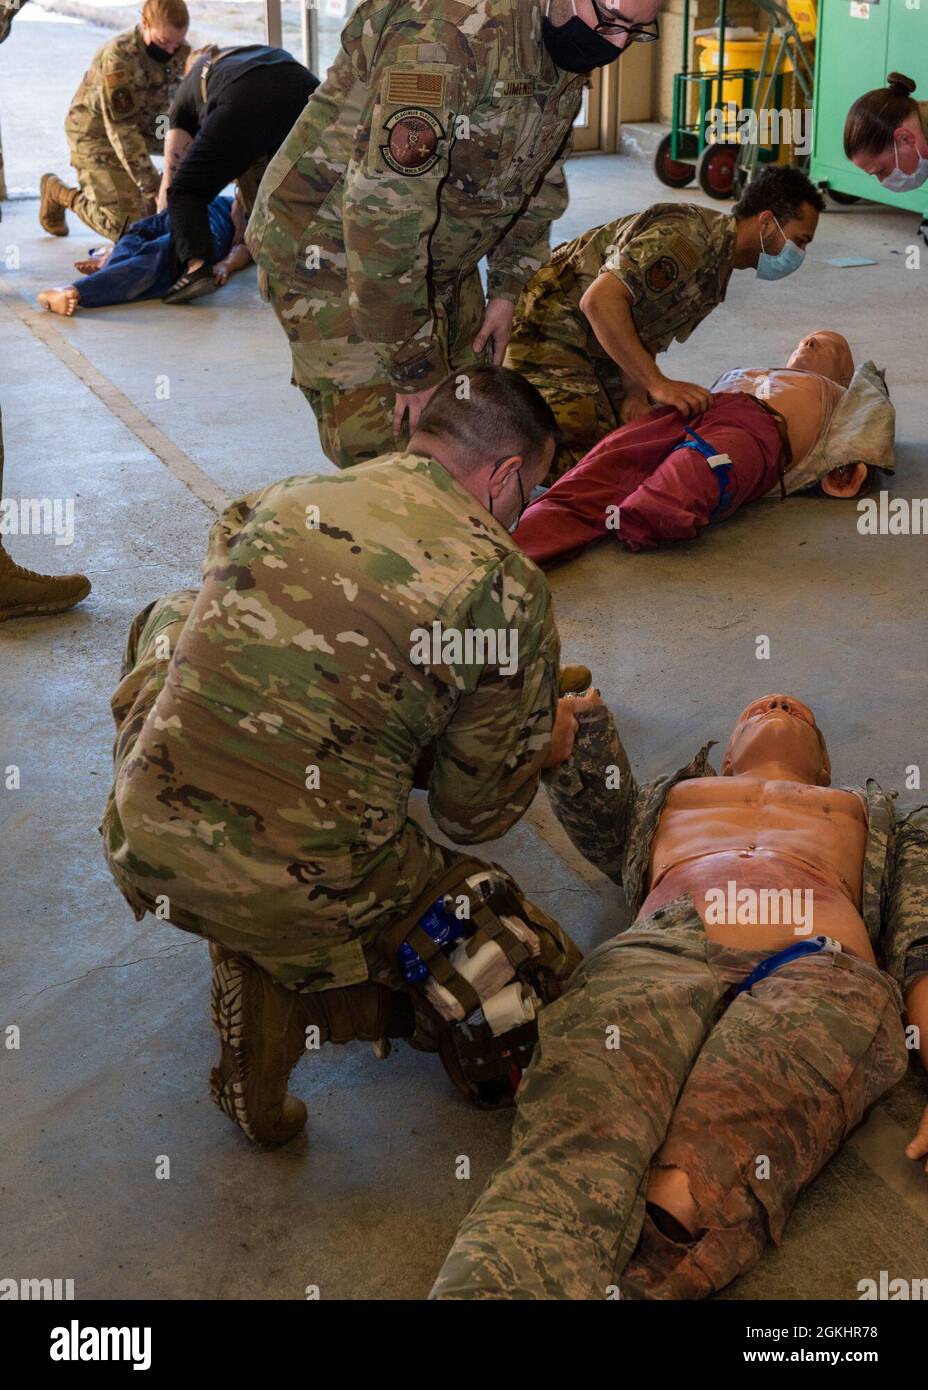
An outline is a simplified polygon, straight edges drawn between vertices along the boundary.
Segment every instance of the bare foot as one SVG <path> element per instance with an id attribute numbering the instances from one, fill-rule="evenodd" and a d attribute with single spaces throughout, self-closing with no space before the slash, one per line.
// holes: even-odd
<path id="1" fill-rule="evenodd" d="M 98 257 L 90 257 L 78 261 L 74 263 L 74 268 L 80 273 L 84 275 L 89 275 L 102 268 L 106 263 L 108 256 L 104 254 Z"/>
<path id="2" fill-rule="evenodd" d="M 38 299 L 39 303 L 52 312 L 65 316 L 72 316 L 79 304 L 79 295 L 76 287 L 70 286 L 57 289 L 51 289 L 40 292 Z"/>
<path id="3" fill-rule="evenodd" d="M 646 1194 L 648 1203 L 669 1214 L 676 1223 L 694 1237 L 699 1228 L 698 1211 L 690 1186 L 687 1174 L 681 1169 L 674 1167 L 651 1166 Z"/>

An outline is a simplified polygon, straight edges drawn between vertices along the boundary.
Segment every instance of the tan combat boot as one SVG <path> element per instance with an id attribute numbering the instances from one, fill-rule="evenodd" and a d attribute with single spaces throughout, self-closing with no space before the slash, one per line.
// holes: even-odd
<path id="1" fill-rule="evenodd" d="M 306 1039 L 300 995 L 278 984 L 246 957 L 231 953 L 215 943 L 210 943 L 210 956 L 214 966 L 211 993 L 211 1019 L 221 1038 L 221 1058 L 210 1077 L 210 1097 L 253 1143 L 278 1148 L 294 1137 L 305 1125 L 308 1110 L 302 1101 L 286 1092 L 290 1073 L 304 1049 Z"/>
<path id="2" fill-rule="evenodd" d="M 87 596 L 91 589 L 91 582 L 83 575 L 75 574 L 58 577 L 39 574 L 15 563 L 0 545 L 0 622 L 13 618 L 61 612 L 71 608 Z"/>
<path id="3" fill-rule="evenodd" d="M 214 966 L 211 999 L 212 1022 L 221 1036 L 222 1050 L 219 1065 L 210 1072 L 210 1097 L 253 1143 L 275 1148 L 291 1140 L 305 1124 L 307 1112 L 303 1102 L 286 1091 L 291 1070 L 307 1048 L 307 1028 L 314 1027 L 313 1049 L 326 1042 L 340 1044 L 360 1040 L 374 1041 L 378 1057 L 389 1055 L 389 1038 L 409 1038 L 416 1047 L 416 1017 L 410 997 L 372 981 L 323 991 L 302 993 L 283 987 L 250 960 L 211 941 L 209 951 Z"/>
<path id="4" fill-rule="evenodd" d="M 44 173 L 40 180 L 40 197 L 39 218 L 42 228 L 50 234 L 57 236 L 67 236 L 69 232 L 64 211 L 70 207 L 79 190 L 69 186 L 52 173 Z"/>

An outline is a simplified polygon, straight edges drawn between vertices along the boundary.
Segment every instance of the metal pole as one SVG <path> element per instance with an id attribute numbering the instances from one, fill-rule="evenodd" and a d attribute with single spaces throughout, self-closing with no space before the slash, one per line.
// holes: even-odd
<path id="1" fill-rule="evenodd" d="M 301 17 L 302 21 L 302 41 L 303 63 L 315 75 L 320 76 L 318 69 L 319 44 L 318 37 L 318 10 L 316 0 L 304 0 Z"/>

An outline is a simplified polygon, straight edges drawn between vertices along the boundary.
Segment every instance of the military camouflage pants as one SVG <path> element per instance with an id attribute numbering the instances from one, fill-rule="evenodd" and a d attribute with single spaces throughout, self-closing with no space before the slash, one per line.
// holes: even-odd
<path id="1" fill-rule="evenodd" d="M 406 446 L 408 435 L 393 436 L 392 417 L 396 393 L 382 366 L 388 347 L 348 338 L 324 338 L 319 324 L 324 312 L 309 309 L 308 283 L 290 281 L 259 268 L 258 280 L 261 296 L 270 302 L 290 341 L 293 360 L 293 378 L 316 415 L 322 446 L 327 457 L 342 469 Z M 472 345 L 483 319 L 485 305 L 479 274 L 475 271 L 461 281 L 430 286 L 436 336 L 443 345 L 450 373 L 464 372 L 478 361 Z M 323 307 L 339 309 L 338 300 Z"/>
<path id="2" fill-rule="evenodd" d="M 72 156 L 79 192 L 71 205 L 71 210 L 98 234 L 115 242 L 128 225 L 154 212 L 154 203 L 144 197 L 135 183 L 114 155 L 102 153 L 92 165 L 75 163 L 78 157 L 76 151 Z"/>
<path id="3" fill-rule="evenodd" d="M 384 845 L 380 866 L 358 883 L 337 893 L 346 918 L 358 900 L 371 905 L 370 920 L 361 937 L 361 967 L 353 984 L 369 978 L 391 989 L 407 991 L 393 949 L 387 950 L 379 939 L 388 928 L 395 928 L 434 883 L 460 863 L 474 861 L 430 839 L 419 826 L 407 820 L 398 860 L 390 855 L 390 843 Z M 130 628 L 120 683 L 111 701 L 116 731 L 114 759 L 116 773 L 132 757 L 138 736 L 164 685 L 175 649 L 198 593 L 187 588 L 158 599 L 137 615 Z M 179 875 L 171 884 L 167 919 L 177 926 L 212 940 L 230 951 L 246 955 L 279 982 L 294 987 L 325 989 L 324 971 L 300 964 L 300 957 L 323 958 L 330 945 L 331 926 L 307 921 L 298 941 L 279 936 L 279 927 L 271 916 L 255 911 L 246 926 L 196 914 L 184 906 L 184 880 Z M 115 796 L 111 791 L 100 826 L 107 863 L 120 890 L 140 920 L 148 912 L 155 912 L 163 886 L 140 869 L 132 850 L 131 826 L 123 826 Z M 580 957 L 574 945 L 556 922 L 531 906 L 513 885 L 542 944 L 538 960 L 557 980 L 566 979 Z M 230 767 L 228 789 L 247 784 L 248 766 Z M 158 804 L 144 808 L 144 814 L 168 820 L 170 810 Z M 226 875 L 229 866 L 217 855 L 217 874 Z M 406 877 L 397 873 L 398 861 Z"/>
<path id="4" fill-rule="evenodd" d="M 594 364 L 582 351 L 559 344 L 538 343 L 527 326 L 517 320 L 505 359 L 505 366 L 517 371 L 536 387 L 548 403 L 558 423 L 561 441 L 548 481 L 553 482 L 576 464 L 596 444 L 621 424 L 620 411 L 626 391 L 619 368 L 613 364 Z"/>
<path id="5" fill-rule="evenodd" d="M 392 419 L 394 393 L 389 386 L 375 386 L 350 390 L 302 388 L 303 394 L 316 416 L 322 448 L 326 456 L 340 468 L 346 468 L 404 447 L 409 440 L 405 432 L 398 438 L 393 434 Z"/>
<path id="6" fill-rule="evenodd" d="M 883 971 L 845 954 L 822 953 L 793 960 L 729 1003 L 729 990 L 769 953 L 740 951 L 710 943 L 689 897 L 676 900 L 592 952 L 575 972 L 564 995 L 540 1016 L 538 1045 L 519 1092 L 511 1152 L 465 1220 L 431 1294 L 439 1298 L 590 1299 L 614 1298 L 693 1299 L 720 1289 L 756 1263 L 769 1237 L 778 1242 L 799 1193 L 817 1174 L 874 1102 L 904 1075 L 907 1063 L 898 987 Z M 663 1236 L 645 1209 L 650 1167 L 676 1167 L 686 1172 L 698 1212 L 699 1232 L 689 1243 Z"/>

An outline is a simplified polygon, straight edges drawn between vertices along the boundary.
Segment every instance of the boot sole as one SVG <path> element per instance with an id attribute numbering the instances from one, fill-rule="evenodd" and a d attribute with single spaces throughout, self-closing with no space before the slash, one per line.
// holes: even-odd
<path id="1" fill-rule="evenodd" d="M 57 601 L 38 604 L 30 604 L 18 605 L 12 608 L 0 608 L 0 622 L 23 617 L 49 615 L 68 611 L 82 601 L 90 591 L 90 586 L 86 592 L 74 598 L 70 598 L 65 601 Z"/>
<path id="2" fill-rule="evenodd" d="M 197 299 L 216 292 L 220 287 L 215 281 L 211 281 L 204 278 L 176 294 L 164 296 L 162 302 L 171 306 L 193 302 Z"/>
<path id="3" fill-rule="evenodd" d="M 39 219 L 41 227 L 49 234 L 60 237 L 64 237 L 69 235 L 69 228 L 63 218 L 61 223 L 52 223 L 40 214 Z"/>
<path id="4" fill-rule="evenodd" d="M 264 1147 L 280 1147 L 294 1137 L 305 1125 L 307 1114 L 305 1105 L 295 1097 L 288 1097 L 290 1116 L 289 1121 L 282 1113 L 280 1122 L 267 1134 L 257 1134 L 248 1113 L 246 1098 L 248 1055 L 246 1037 L 259 1020 L 246 1019 L 247 999 L 245 969 L 238 959 L 231 957 L 214 965 L 210 1004 L 212 1023 L 220 1037 L 222 1046 L 220 1063 L 211 1070 L 209 1088 L 211 1100 L 239 1127 L 249 1140 Z"/>

